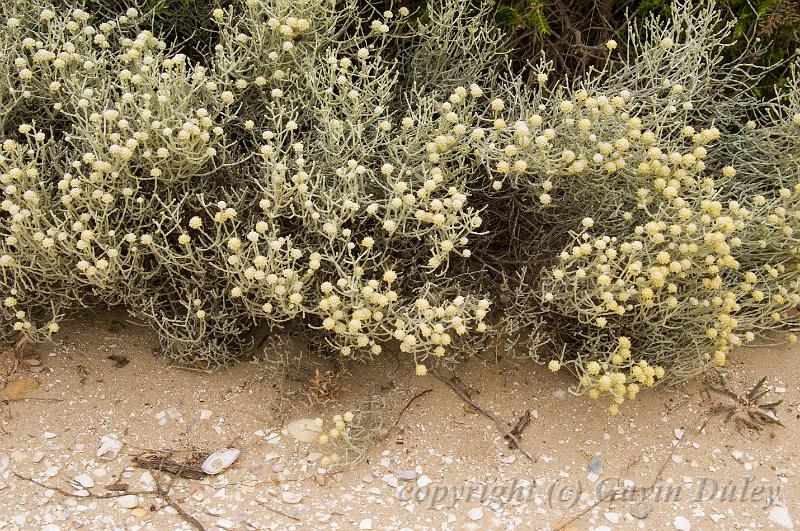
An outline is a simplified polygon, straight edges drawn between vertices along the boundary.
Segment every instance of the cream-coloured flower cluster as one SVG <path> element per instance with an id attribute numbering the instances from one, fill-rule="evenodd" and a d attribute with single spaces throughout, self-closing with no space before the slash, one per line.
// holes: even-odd
<path id="1" fill-rule="evenodd" d="M 334 470 L 349 467 L 361 462 L 366 455 L 366 451 L 376 438 L 385 435 L 380 415 L 386 404 L 380 397 L 373 396 L 355 407 L 353 411 L 333 415 L 329 420 L 317 417 L 314 421 L 314 426 L 309 428 L 319 432 L 317 441 L 324 453 L 318 462 L 319 466 L 327 470 Z"/>

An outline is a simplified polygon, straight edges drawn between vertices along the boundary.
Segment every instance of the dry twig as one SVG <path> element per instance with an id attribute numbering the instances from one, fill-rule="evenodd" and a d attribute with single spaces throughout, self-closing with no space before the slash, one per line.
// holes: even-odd
<path id="1" fill-rule="evenodd" d="M 207 475 L 200 467 L 187 463 L 180 463 L 170 458 L 152 454 L 144 454 L 133 457 L 133 461 L 135 465 L 141 468 L 156 470 L 189 479 L 198 480 L 204 479 Z"/>
<path id="2" fill-rule="evenodd" d="M 270 506 L 264 502 L 256 500 L 257 503 L 272 513 L 280 515 L 295 521 L 302 521 L 296 517 L 282 511 L 274 508 Z"/>
<path id="3" fill-rule="evenodd" d="M 515 444 L 522 454 L 532 462 L 536 462 L 536 459 L 522 447 L 519 438 L 506 426 L 508 425 L 492 412 L 482 407 L 469 397 L 464 390 L 459 387 L 452 379 L 445 378 L 434 371 L 430 371 L 434 376 L 446 384 L 465 402 L 471 407 L 493 421 L 499 430 Z"/>
<path id="4" fill-rule="evenodd" d="M 93 493 L 88 489 L 84 489 L 88 494 L 87 496 L 79 495 L 68 491 L 59 487 L 45 484 L 38 481 L 30 477 L 23 476 L 15 471 L 12 473 L 18 479 L 32 483 L 40 487 L 54 491 L 64 496 L 68 497 L 84 499 L 88 497 L 96 499 L 110 499 L 117 498 L 128 495 L 147 496 L 152 496 L 160 499 L 175 510 L 179 516 L 193 527 L 199 531 L 205 531 L 205 527 L 194 517 L 187 512 L 176 502 L 171 497 L 168 493 L 173 486 L 174 480 L 169 485 L 167 489 L 162 488 L 158 473 L 153 475 L 156 486 L 156 490 L 144 491 L 134 491 L 126 490 L 117 492 L 102 494 Z"/>
<path id="5" fill-rule="evenodd" d="M 517 438 L 521 437 L 522 433 L 530 422 L 531 416 L 530 410 L 526 410 L 524 414 L 520 418 L 515 426 L 511 431 Z M 516 443 L 507 435 L 505 437 L 508 441 L 508 445 L 511 450 L 516 449 L 517 447 Z"/>

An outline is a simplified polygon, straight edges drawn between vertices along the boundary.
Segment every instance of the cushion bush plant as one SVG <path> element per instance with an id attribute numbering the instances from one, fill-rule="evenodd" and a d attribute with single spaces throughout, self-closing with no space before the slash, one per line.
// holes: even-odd
<path id="1" fill-rule="evenodd" d="M 795 74 L 775 99 L 760 101 L 754 92 L 765 72 L 729 55 L 728 38 L 733 29 L 713 7 L 675 2 L 668 19 L 656 18 L 630 28 L 623 56 L 613 40 L 603 44 L 608 61 L 584 76 L 559 78 L 545 56 L 532 58 L 522 72 L 512 64 L 507 38 L 494 24 L 494 6 L 468 0 L 436 0 L 420 11 L 347 0 L 249 0 L 195 7 L 176 35 L 194 35 L 191 45 L 161 34 L 164 6 L 55 5 L 39 0 L 8 0 L 0 8 L 0 135 L 2 323 L 5 340 L 47 340 L 70 309 L 120 304 L 158 331 L 163 352 L 175 360 L 210 367 L 231 363 L 249 350 L 256 329 L 302 334 L 344 359 L 368 360 L 397 347 L 420 376 L 437 363 L 453 362 L 499 341 L 506 350 L 576 374 L 575 391 L 609 398 L 610 410 L 658 381 L 679 380 L 724 362 L 731 348 L 751 342 L 764 330 L 795 328 L 794 309 L 800 302 L 799 250 L 800 79 Z"/>

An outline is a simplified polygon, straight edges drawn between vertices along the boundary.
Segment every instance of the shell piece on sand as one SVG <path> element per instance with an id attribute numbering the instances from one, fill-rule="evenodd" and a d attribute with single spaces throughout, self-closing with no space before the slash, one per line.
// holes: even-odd
<path id="1" fill-rule="evenodd" d="M 785 504 L 778 502 L 772 506 L 768 514 L 769 521 L 775 524 L 779 527 L 787 529 L 794 529 L 795 527 L 788 509 Z"/>
<path id="2" fill-rule="evenodd" d="M 321 428 L 311 419 L 304 418 L 295 420 L 289 423 L 286 428 L 289 433 L 298 441 L 303 442 L 315 442 L 321 433 Z"/>
<path id="3" fill-rule="evenodd" d="M 218 474 L 229 467 L 239 456 L 241 451 L 232 447 L 214 452 L 207 457 L 202 466 L 202 470 L 208 474 L 213 475 Z"/>
<path id="4" fill-rule="evenodd" d="M 300 502 L 303 498 L 302 494 L 287 491 L 283 491 L 281 495 L 282 501 L 288 504 L 296 504 Z"/>
<path id="5" fill-rule="evenodd" d="M 83 473 L 72 479 L 78 485 L 86 489 L 93 487 L 95 483 L 92 477 L 88 473 Z"/>
<path id="6" fill-rule="evenodd" d="M 96 457 L 108 460 L 113 460 L 117 455 L 123 445 L 112 435 L 106 435 L 101 438 L 101 444 L 96 454 Z"/>
<path id="7" fill-rule="evenodd" d="M 138 499 L 136 495 L 125 495 L 117 498 L 117 504 L 121 507 L 128 509 L 135 509 L 138 505 Z"/>

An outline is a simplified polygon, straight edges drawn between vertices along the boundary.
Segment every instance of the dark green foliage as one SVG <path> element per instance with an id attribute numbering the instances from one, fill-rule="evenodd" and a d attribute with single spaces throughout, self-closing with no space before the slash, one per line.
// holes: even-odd
<path id="1" fill-rule="evenodd" d="M 765 79 L 760 88 L 764 95 L 771 95 L 774 91 L 773 86 L 786 84 L 788 69 L 788 61 L 796 52 L 797 47 L 800 46 L 800 4 L 795 0 L 759 0 L 753 3 L 743 0 L 726 0 L 724 4 L 728 6 L 737 20 L 733 35 L 741 41 L 738 50 L 743 50 L 745 41 L 749 38 L 759 39 L 759 51 L 752 56 L 751 60 L 756 64 L 764 66 L 782 65 L 771 72 Z"/>
<path id="2" fill-rule="evenodd" d="M 757 66 L 774 67 L 770 74 L 765 76 L 758 90 L 760 96 L 774 96 L 774 85 L 782 86 L 786 83 L 790 60 L 800 45 L 800 3 L 796 0 L 720 0 L 718 6 L 735 24 L 732 36 L 736 43 L 728 52 L 732 56 L 743 53 L 748 47 L 748 43 L 756 42 L 756 51 L 748 54 L 747 60 Z M 635 8 L 636 17 L 652 15 L 669 15 L 671 0 L 641 0 Z M 627 2 L 633 6 L 638 2 Z"/>
<path id="3" fill-rule="evenodd" d="M 603 45 L 605 41 L 620 34 L 628 22 L 628 16 L 632 16 L 631 21 L 638 24 L 649 16 L 669 16 L 672 0 L 503 0 L 498 4 L 496 20 L 515 36 L 514 42 L 518 52 L 517 57 L 522 65 L 540 50 L 544 50 L 560 72 L 569 75 L 583 72 L 587 66 L 606 60 Z M 785 83 L 788 72 L 788 63 L 800 45 L 800 2 L 796 0 L 721 0 L 718 5 L 728 19 L 736 22 L 733 35 L 737 45 L 730 47 L 729 54 L 733 56 L 743 53 L 749 42 L 758 39 L 757 51 L 749 55 L 747 60 L 757 66 L 774 68 L 759 87 L 760 96 L 774 95 L 774 86 Z"/>
<path id="4" fill-rule="evenodd" d="M 497 10 L 497 20 L 504 25 L 515 30 L 534 30 L 541 35 L 547 35 L 550 31 L 547 18 L 544 11 L 545 0 L 518 0 L 500 4 Z"/>

